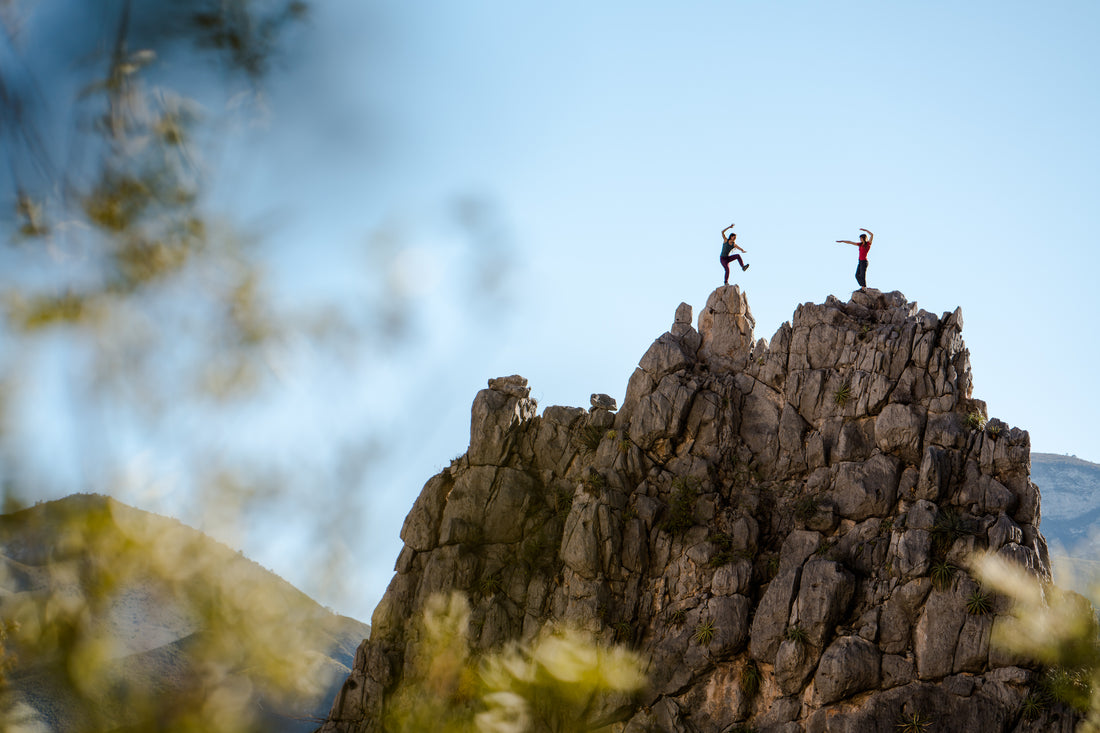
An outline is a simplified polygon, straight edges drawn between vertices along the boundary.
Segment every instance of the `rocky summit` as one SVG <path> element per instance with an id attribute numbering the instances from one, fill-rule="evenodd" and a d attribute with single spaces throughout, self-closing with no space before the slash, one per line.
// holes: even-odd
<path id="1" fill-rule="evenodd" d="M 1008 602 L 986 590 L 966 571 L 973 551 L 992 550 L 1045 579 L 1051 577 L 1046 543 L 1039 530 L 1040 496 L 1029 476 L 1029 435 L 987 416 L 985 403 L 972 397 L 972 378 L 960 311 L 936 316 L 895 292 L 864 291 L 799 307 L 769 342 L 753 337 L 754 321 L 745 296 L 735 285 L 714 290 L 694 327 L 691 306 L 680 304 L 672 325 L 641 358 L 619 410 L 606 395 L 594 395 L 591 409 L 551 406 L 539 413 L 522 376 L 495 378 L 474 399 L 469 450 L 426 484 L 404 524 L 396 573 L 372 620 L 372 636 L 363 645 L 322 731 L 380 731 L 389 696 L 405 676 L 420 641 L 414 623 L 433 594 L 458 590 L 470 597 L 472 644 L 481 651 L 532 638 L 548 623 L 567 623 L 636 650 L 648 663 L 645 691 L 602 712 L 601 723 L 616 731 L 892 732 L 897 731 L 1073 731 L 1075 716 L 1059 705 L 1024 711 L 1024 701 L 1037 683 L 1037 667 L 990 644 L 997 626 L 1007 620 Z"/>

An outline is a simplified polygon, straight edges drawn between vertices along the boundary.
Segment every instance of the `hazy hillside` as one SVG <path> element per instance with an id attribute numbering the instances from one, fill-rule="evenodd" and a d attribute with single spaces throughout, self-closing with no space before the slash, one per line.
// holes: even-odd
<path id="1" fill-rule="evenodd" d="M 13 693 L 3 730 L 14 729 L 12 714 L 21 718 L 20 731 L 148 730 L 153 718 L 173 729 L 210 730 L 314 731 L 352 663 L 357 645 L 370 632 L 366 624 L 332 613 L 271 572 L 190 527 L 101 496 L 77 495 L 0 517 L 0 617 L 9 629 L 6 650 L 13 667 L 8 675 Z"/>
<path id="2" fill-rule="evenodd" d="M 1043 491 L 1043 509 L 1044 519 L 1052 519 L 1061 522 L 1080 518 L 1086 514 L 1096 515 L 1100 510 L 1100 465 L 1072 456 L 1033 452 L 1031 456 L 1032 464 L 1032 479 Z"/>
<path id="3" fill-rule="evenodd" d="M 1040 489 L 1042 497 L 1042 519 L 1041 528 L 1050 545 L 1057 581 L 1084 593 L 1093 579 L 1100 578 L 1100 508 L 1100 465 L 1071 456 L 1043 453 L 1031 453 L 1031 479 Z M 1072 575 L 1067 575 L 1066 570 L 1059 568 L 1059 560 L 1068 560 Z"/>

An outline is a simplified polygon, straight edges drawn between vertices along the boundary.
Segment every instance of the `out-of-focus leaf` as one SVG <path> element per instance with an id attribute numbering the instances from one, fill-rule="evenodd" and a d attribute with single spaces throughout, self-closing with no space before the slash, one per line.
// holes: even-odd
<path id="1" fill-rule="evenodd" d="M 31 332 L 57 325 L 76 325 L 88 323 L 95 319 L 96 309 L 87 297 L 73 293 L 66 293 L 57 296 L 47 295 L 37 295 L 25 296 L 16 293 L 8 294 L 5 300 L 5 314 L 7 321 L 20 331 Z"/>

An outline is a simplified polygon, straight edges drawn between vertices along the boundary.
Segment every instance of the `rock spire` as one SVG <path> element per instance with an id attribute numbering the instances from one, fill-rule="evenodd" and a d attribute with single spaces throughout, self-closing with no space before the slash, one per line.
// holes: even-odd
<path id="1" fill-rule="evenodd" d="M 458 588 L 471 597 L 474 646 L 486 650 L 533 637 L 547 622 L 567 621 L 609 641 L 628 643 L 649 661 L 647 690 L 609 714 L 615 730 L 716 732 L 751 726 L 759 732 L 894 731 L 907 722 L 976 733 L 1073 730 L 1073 715 L 1056 706 L 1029 720 L 1020 715 L 1021 704 L 1035 683 L 1033 667 L 998 650 L 989 640 L 1008 608 L 967 573 L 969 553 L 987 549 L 1049 580 L 1048 547 L 1039 529 L 1040 495 L 1029 477 L 1029 434 L 986 417 L 986 405 L 975 399 L 960 310 L 938 316 L 920 309 L 898 292 L 859 291 L 847 303 L 831 296 L 822 304 L 802 304 L 769 342 L 754 339 L 752 313 L 737 285 L 713 291 L 693 328 L 690 305 L 680 304 L 670 331 L 656 338 L 629 380 L 622 406 L 594 394 L 591 409 L 550 406 L 539 415 L 522 376 L 493 379 L 473 400 L 470 450 L 426 483 L 400 532 L 405 544 L 395 574 L 323 732 L 379 730 L 388 694 L 401 680 L 419 642 L 411 623 L 433 594 Z"/>

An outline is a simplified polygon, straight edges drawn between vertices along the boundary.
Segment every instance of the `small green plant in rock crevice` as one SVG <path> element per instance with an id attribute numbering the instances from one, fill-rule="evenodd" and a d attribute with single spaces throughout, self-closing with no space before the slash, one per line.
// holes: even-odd
<path id="1" fill-rule="evenodd" d="M 710 567 L 715 568 L 720 567 L 740 558 L 744 555 L 744 550 L 739 550 L 734 547 L 734 538 L 730 535 L 726 533 L 717 533 L 708 537 L 708 541 L 716 546 L 716 551 L 708 563 Z"/>
<path id="2" fill-rule="evenodd" d="M 966 600 L 966 604 L 967 612 L 972 615 L 980 616 L 989 614 L 992 610 L 992 599 L 989 593 L 979 588 L 971 592 Z"/>
<path id="3" fill-rule="evenodd" d="M 796 519 L 803 521 L 808 520 L 816 515 L 819 509 L 818 498 L 814 496 L 805 495 L 800 497 L 795 503 L 794 512 Z"/>
<path id="4" fill-rule="evenodd" d="M 1039 717 L 1050 706 L 1049 694 L 1042 690 L 1033 690 L 1027 694 L 1021 702 L 1019 711 L 1021 716 L 1024 720 L 1031 721 Z"/>
<path id="5" fill-rule="evenodd" d="M 582 488 L 590 495 L 594 495 L 599 493 L 608 486 L 607 481 L 605 476 L 597 471 L 590 468 L 582 480 Z"/>
<path id="6" fill-rule="evenodd" d="M 955 540 L 972 533 L 969 524 L 959 512 L 951 507 L 939 512 L 930 531 L 933 555 L 942 559 L 946 554 Z"/>
<path id="7" fill-rule="evenodd" d="M 763 681 L 763 674 L 755 660 L 750 660 L 744 668 L 741 675 L 741 682 L 742 688 L 746 696 L 750 698 L 754 697 L 762 687 Z"/>
<path id="8" fill-rule="evenodd" d="M 947 588 L 955 574 L 957 568 L 944 560 L 933 563 L 930 572 L 930 576 L 934 587 L 939 590 L 943 590 Z"/>
<path id="9" fill-rule="evenodd" d="M 847 404 L 851 397 L 851 388 L 849 384 L 844 384 L 833 393 L 833 400 L 836 405 L 840 407 L 844 407 Z"/>
<path id="10" fill-rule="evenodd" d="M 664 529 L 672 534 L 681 534 L 694 526 L 694 511 L 699 492 L 694 483 L 688 479 L 677 477 L 672 484 L 673 491 L 668 509 L 668 514 L 664 522 Z"/>
<path id="11" fill-rule="evenodd" d="M 490 597 L 500 592 L 502 588 L 502 582 L 499 574 L 493 574 L 482 577 L 478 584 L 478 589 L 481 595 L 485 597 Z"/>
<path id="12" fill-rule="evenodd" d="M 903 713 L 895 727 L 899 733 L 925 733 L 930 730 L 932 722 L 931 718 L 920 713 L 911 712 L 909 713 Z"/>
<path id="13" fill-rule="evenodd" d="M 594 425 L 586 425 L 580 429 L 574 440 L 575 445 L 584 452 L 593 452 L 597 450 L 606 433 L 604 429 Z"/>
<path id="14" fill-rule="evenodd" d="M 803 645 L 807 644 L 809 640 L 809 636 L 805 629 L 798 625 L 787 626 L 784 639 Z"/>
<path id="15" fill-rule="evenodd" d="M 700 621 L 696 626 L 692 638 L 695 642 L 703 646 L 709 646 L 716 632 L 716 627 L 713 619 L 708 619 L 704 621 Z"/>
<path id="16" fill-rule="evenodd" d="M 553 509 L 555 517 L 563 521 L 566 519 L 570 512 L 573 500 L 573 493 L 559 487 L 554 490 L 552 495 Z"/>
<path id="17" fill-rule="evenodd" d="M 979 430 L 985 427 L 986 419 L 979 411 L 972 411 L 967 414 L 965 422 L 967 428 L 971 430 Z"/>

